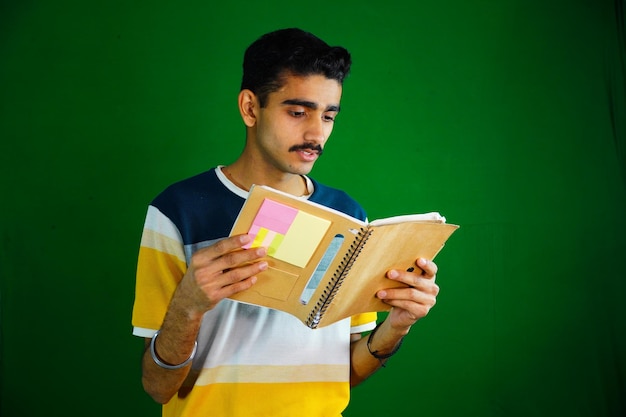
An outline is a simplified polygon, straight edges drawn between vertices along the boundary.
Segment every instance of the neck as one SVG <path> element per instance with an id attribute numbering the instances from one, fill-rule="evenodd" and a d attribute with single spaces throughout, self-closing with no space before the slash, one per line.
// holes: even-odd
<path id="1" fill-rule="evenodd" d="M 222 168 L 223 172 L 230 181 L 238 187 L 248 192 L 253 184 L 261 185 L 265 185 L 293 195 L 300 196 L 308 194 L 308 186 L 305 176 L 294 174 L 284 174 L 276 178 L 268 175 L 263 176 L 258 174 L 250 175 L 249 170 L 243 169 L 236 162 Z"/>

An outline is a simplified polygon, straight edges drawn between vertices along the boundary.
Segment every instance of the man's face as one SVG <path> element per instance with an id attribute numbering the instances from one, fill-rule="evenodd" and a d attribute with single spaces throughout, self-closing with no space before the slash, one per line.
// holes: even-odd
<path id="1" fill-rule="evenodd" d="M 255 144 L 268 168 L 299 175 L 308 174 L 313 167 L 333 129 L 334 120 L 338 113 L 342 89 L 338 82 L 319 75 L 305 77 L 287 76 L 285 85 L 279 90 L 269 94 L 266 107 L 258 110 Z"/>

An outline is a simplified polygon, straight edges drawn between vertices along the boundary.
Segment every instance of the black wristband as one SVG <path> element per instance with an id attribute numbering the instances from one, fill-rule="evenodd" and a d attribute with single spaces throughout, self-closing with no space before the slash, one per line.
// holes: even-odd
<path id="1" fill-rule="evenodd" d="M 382 359 L 387 359 L 395 354 L 400 348 L 404 339 L 402 337 L 391 352 L 386 354 L 379 354 L 377 350 L 373 351 L 371 349 L 371 343 L 373 336 L 376 332 L 380 326 L 377 325 L 368 336 L 367 345 L 368 350 L 371 355 L 380 361 L 382 367 L 386 367 L 385 366 Z"/>

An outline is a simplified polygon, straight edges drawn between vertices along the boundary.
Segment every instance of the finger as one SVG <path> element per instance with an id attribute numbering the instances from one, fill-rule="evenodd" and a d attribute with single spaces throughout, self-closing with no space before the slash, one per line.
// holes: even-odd
<path id="1" fill-rule="evenodd" d="M 427 278 L 435 278 L 438 270 L 438 268 L 436 264 L 430 260 L 424 258 L 420 258 L 416 260 L 416 265 L 423 271 L 421 275 Z"/>
<path id="2" fill-rule="evenodd" d="M 216 265 L 222 270 L 228 270 L 240 266 L 254 262 L 259 260 L 267 255 L 267 249 L 264 247 L 260 247 L 256 248 L 235 250 L 225 254 L 216 259 Z"/>
<path id="3" fill-rule="evenodd" d="M 420 288 L 427 284 L 434 284 L 435 280 L 435 275 L 431 276 L 431 275 L 421 271 L 413 272 L 398 270 L 390 270 L 387 274 L 387 278 L 396 281 L 401 282 L 411 287 Z"/>
<path id="4" fill-rule="evenodd" d="M 251 237 L 244 234 L 223 239 L 210 246 L 196 251 L 192 257 L 192 264 L 195 269 L 199 269 L 210 266 L 212 272 L 222 271 L 246 263 L 254 261 L 266 256 L 267 252 L 265 248 L 242 249 L 245 245 L 251 241 Z"/>
<path id="5" fill-rule="evenodd" d="M 268 268 L 268 263 L 264 261 L 250 262 L 224 270 L 214 266 L 220 262 L 215 262 L 197 270 L 195 274 L 195 279 L 198 286 L 206 295 L 214 303 L 222 299 L 249 288 L 256 283 L 256 275 Z M 248 250 L 253 252 L 256 250 Z"/>
<path id="6" fill-rule="evenodd" d="M 267 262 L 262 261 L 235 268 L 223 273 L 220 278 L 220 279 L 212 284 L 221 286 L 217 290 L 220 297 L 225 298 L 249 288 L 257 282 L 257 274 L 267 269 L 268 265 Z"/>
<path id="7" fill-rule="evenodd" d="M 236 281 L 247 278 L 267 268 L 267 262 L 258 262 L 267 254 L 267 250 L 262 247 L 251 249 L 240 249 L 223 255 L 216 259 L 206 256 L 198 256 L 194 255 L 191 260 L 190 267 L 194 272 L 198 285 L 204 287 L 211 282 L 214 288 L 219 288 L 231 284 Z M 235 273 L 228 273 L 235 270 L 239 270 Z"/>
<path id="8" fill-rule="evenodd" d="M 252 237 L 246 234 L 241 234 L 223 239 L 222 239 L 207 248 L 206 249 L 210 252 L 216 257 L 226 254 L 234 250 L 242 248 L 248 244 L 252 242 Z"/>
<path id="9" fill-rule="evenodd" d="M 433 308 L 436 303 L 436 295 L 421 292 L 411 288 L 406 288 L 402 290 L 392 289 L 379 291 L 377 295 L 382 301 L 391 306 L 406 311 L 413 320 L 419 319 L 427 315 L 429 311 Z"/>
<path id="10" fill-rule="evenodd" d="M 431 310 L 435 305 L 413 303 L 409 301 L 401 300 L 392 300 L 390 301 L 384 301 L 388 304 L 399 314 L 404 313 L 411 322 L 410 324 L 414 324 L 417 321 L 427 316 Z"/>
<path id="11" fill-rule="evenodd" d="M 413 302 L 429 304 L 435 300 L 440 290 L 439 286 L 429 279 L 420 278 L 413 286 L 405 287 L 384 289 L 377 292 L 377 297 L 386 300 L 405 300 Z"/>
<path id="12" fill-rule="evenodd" d="M 220 280 L 223 287 L 236 285 L 243 281 L 252 279 L 249 285 L 256 283 L 256 275 L 268 269 L 268 263 L 264 261 L 259 261 L 234 268 L 224 272 Z"/>

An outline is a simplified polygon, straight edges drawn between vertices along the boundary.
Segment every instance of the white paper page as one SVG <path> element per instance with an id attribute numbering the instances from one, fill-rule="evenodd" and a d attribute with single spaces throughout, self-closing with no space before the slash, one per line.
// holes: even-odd
<path id="1" fill-rule="evenodd" d="M 387 224 L 391 224 L 405 222 L 414 222 L 419 221 L 424 222 L 445 223 L 446 219 L 437 212 L 429 212 L 431 213 L 417 214 L 395 216 L 383 219 L 379 219 L 375 220 L 370 223 L 373 226 L 378 226 Z"/>

